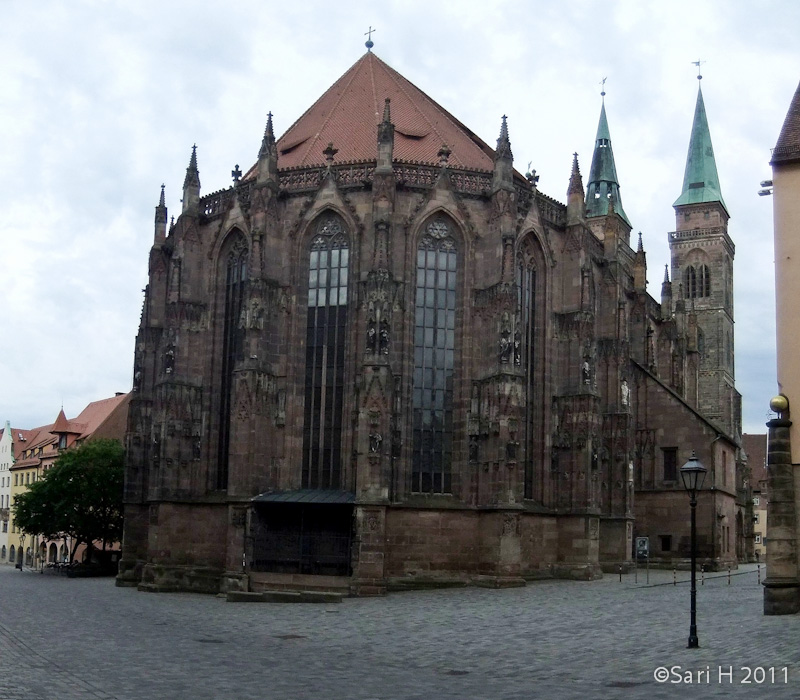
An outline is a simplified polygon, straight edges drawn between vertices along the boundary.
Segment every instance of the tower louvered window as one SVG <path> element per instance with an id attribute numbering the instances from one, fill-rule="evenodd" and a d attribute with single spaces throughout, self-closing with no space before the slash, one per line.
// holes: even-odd
<path id="1" fill-rule="evenodd" d="M 348 239 L 341 220 L 337 217 L 330 215 L 320 220 L 311 243 L 309 254 L 308 303 L 306 346 L 302 484 L 304 488 L 336 489 L 341 487 L 342 471 L 342 430 L 344 395 L 345 355 L 348 313 L 347 299 L 348 295 L 349 251 Z"/>
<path id="2" fill-rule="evenodd" d="M 217 488 L 222 490 L 227 489 L 228 481 L 231 426 L 231 410 L 233 387 L 233 372 L 235 364 L 242 354 L 242 333 L 239 324 L 243 301 L 245 283 L 247 278 L 247 260 L 248 254 L 246 240 L 239 234 L 230 246 L 224 258 L 224 274 L 225 278 L 224 295 L 223 346 L 222 358 L 220 404 L 220 424 L 218 450 Z"/>
<path id="3" fill-rule="evenodd" d="M 453 443 L 453 390 L 457 269 L 458 259 L 456 244 L 446 220 L 437 219 L 428 224 L 417 250 L 417 259 L 412 416 L 413 426 L 412 491 L 424 493 L 451 493 L 451 466 Z"/>
<path id="4" fill-rule="evenodd" d="M 707 265 L 703 264 L 696 266 L 689 265 L 686 269 L 684 275 L 684 279 L 687 297 L 691 299 L 710 296 L 710 272 Z"/>

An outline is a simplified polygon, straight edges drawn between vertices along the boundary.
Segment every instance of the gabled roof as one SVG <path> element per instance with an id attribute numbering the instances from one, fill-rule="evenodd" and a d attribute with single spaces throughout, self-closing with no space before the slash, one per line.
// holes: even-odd
<path id="1" fill-rule="evenodd" d="M 614 159 L 605 107 L 603 102 L 599 121 L 595 146 L 590 169 L 586 192 L 586 213 L 587 217 L 606 216 L 608 212 L 610 199 L 614 198 L 614 210 L 630 227 L 630 223 L 622 205 Z"/>
<path id="2" fill-rule="evenodd" d="M 325 165 L 324 151 L 330 142 L 338 151 L 335 157 L 336 163 L 374 161 L 377 154 L 377 128 L 382 118 L 386 98 L 390 99 L 392 121 L 395 127 L 393 157 L 395 161 L 412 161 L 437 164 L 439 151 L 444 143 L 450 148 L 449 165 L 454 168 L 481 170 L 493 170 L 495 152 L 471 131 L 423 92 L 371 52 L 367 52 L 314 103 L 286 132 L 277 142 L 279 169 Z"/>
<path id="3" fill-rule="evenodd" d="M 682 192 L 679 198 L 674 202 L 673 206 L 713 202 L 719 202 L 727 212 L 727 208 L 722 197 L 702 93 L 699 87 L 689 146 Z"/>
<path id="4" fill-rule="evenodd" d="M 800 83 L 795 92 L 784 122 L 777 142 L 772 154 L 771 164 L 783 163 L 800 160 Z"/>

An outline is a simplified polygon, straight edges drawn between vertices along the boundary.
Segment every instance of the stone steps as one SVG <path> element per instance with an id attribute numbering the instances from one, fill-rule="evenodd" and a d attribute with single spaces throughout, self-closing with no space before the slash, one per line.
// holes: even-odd
<path id="1" fill-rule="evenodd" d="M 341 603 L 345 594 L 328 591 L 307 591 L 267 590 L 256 592 L 228 591 L 226 598 L 227 602 L 292 603 L 313 603 L 320 604 Z"/>

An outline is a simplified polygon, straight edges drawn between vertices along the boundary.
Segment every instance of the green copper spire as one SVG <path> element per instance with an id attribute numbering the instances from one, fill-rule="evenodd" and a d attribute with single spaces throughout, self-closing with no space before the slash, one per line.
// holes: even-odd
<path id="1" fill-rule="evenodd" d="M 679 198 L 674 202 L 673 206 L 714 202 L 719 202 L 727 212 L 727 208 L 721 194 L 718 176 L 701 88 L 698 86 L 698 94 L 687 158 L 682 192 Z"/>
<path id="2" fill-rule="evenodd" d="M 590 170 L 586 194 L 586 217 L 604 216 L 608 214 L 609 199 L 614 198 L 614 210 L 629 226 L 631 225 L 623 209 L 620 194 L 605 107 L 603 101 L 598 128 L 595 147 Z"/>

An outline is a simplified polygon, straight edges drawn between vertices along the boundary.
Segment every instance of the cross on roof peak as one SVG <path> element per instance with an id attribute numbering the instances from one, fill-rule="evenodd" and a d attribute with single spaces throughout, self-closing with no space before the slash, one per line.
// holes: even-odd
<path id="1" fill-rule="evenodd" d="M 371 34 L 377 30 L 372 28 L 370 24 L 368 32 L 363 33 L 369 38 L 365 43 L 366 48 L 370 53 L 373 46 L 374 46 L 374 42 L 371 39 Z"/>

